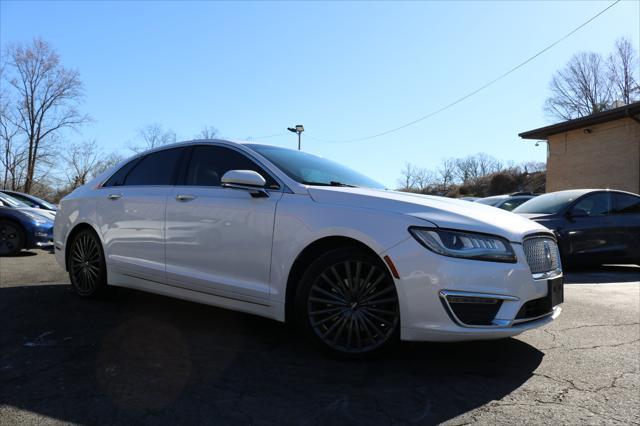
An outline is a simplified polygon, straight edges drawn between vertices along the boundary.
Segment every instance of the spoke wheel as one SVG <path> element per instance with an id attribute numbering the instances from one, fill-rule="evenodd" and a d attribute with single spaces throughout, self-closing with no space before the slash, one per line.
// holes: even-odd
<path id="1" fill-rule="evenodd" d="M 381 347 L 391 339 L 399 325 L 399 308 L 395 285 L 386 269 L 376 262 L 364 258 L 354 257 L 352 252 L 351 259 L 330 262 L 319 269 L 309 288 L 306 304 L 307 320 L 314 333 L 320 341 L 334 350 L 342 353 L 359 354 L 371 352 Z"/>
<path id="2" fill-rule="evenodd" d="M 82 231 L 75 236 L 69 251 L 68 267 L 71 281 L 77 293 L 81 296 L 91 296 L 95 295 L 103 289 L 105 285 L 105 269 L 104 260 L 101 247 L 99 242 L 93 233 L 89 231 Z"/>
<path id="3" fill-rule="evenodd" d="M 24 245 L 24 238 L 22 230 L 20 229 L 18 225 L 9 221 L 0 221 L 0 256 L 12 255 L 18 252 Z"/>

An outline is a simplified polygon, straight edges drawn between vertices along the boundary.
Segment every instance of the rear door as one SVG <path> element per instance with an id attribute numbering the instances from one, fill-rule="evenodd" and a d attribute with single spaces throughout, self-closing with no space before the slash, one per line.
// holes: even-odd
<path id="1" fill-rule="evenodd" d="M 590 194 L 583 197 L 576 201 L 569 211 L 565 233 L 569 252 L 574 261 L 595 263 L 606 261 L 619 252 L 620 248 L 618 242 L 619 238 L 611 217 L 611 193 L 602 191 Z"/>
<path id="2" fill-rule="evenodd" d="M 167 202 L 166 229 L 166 267 L 168 284 L 235 300 L 260 303 L 268 300 L 272 242 L 276 205 L 282 194 L 279 184 L 263 168 L 243 153 L 229 147 L 214 145 L 199 145 L 193 147 L 189 164 L 184 177 L 184 185 L 176 186 Z M 228 170 L 253 170 L 261 174 L 267 181 L 269 197 L 253 197 L 248 191 L 221 187 L 220 179 Z"/>
<path id="3" fill-rule="evenodd" d="M 97 221 L 103 240 L 105 252 L 110 271 L 120 274 L 111 276 L 124 281 L 137 278 L 165 283 L 164 231 L 166 200 L 171 190 L 180 158 L 187 148 L 173 148 L 151 153 L 124 166 L 109 179 L 105 183 L 100 190 L 100 196 L 97 202 Z"/>
<path id="4" fill-rule="evenodd" d="M 640 263 L 640 197 L 632 194 L 620 193 L 612 192 L 613 204 L 612 219 L 617 229 L 619 229 L 620 243 L 623 248 L 620 261 L 629 261 L 633 263 Z"/>

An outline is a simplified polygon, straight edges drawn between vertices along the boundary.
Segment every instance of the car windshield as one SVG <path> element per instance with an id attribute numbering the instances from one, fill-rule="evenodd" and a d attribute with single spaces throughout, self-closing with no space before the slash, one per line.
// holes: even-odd
<path id="1" fill-rule="evenodd" d="M 23 202 L 15 198 L 1 192 L 0 193 L 0 203 L 8 207 L 17 208 L 21 208 L 30 207 L 30 206 Z"/>
<path id="2" fill-rule="evenodd" d="M 265 157 L 291 178 L 300 183 L 311 185 L 326 186 L 344 186 L 363 187 L 379 189 L 385 189 L 384 186 L 373 180 L 336 162 L 311 154 L 295 150 L 265 145 L 253 144 L 247 144 L 247 146 Z"/>
<path id="3" fill-rule="evenodd" d="M 558 212 L 564 208 L 577 198 L 585 194 L 585 191 L 580 190 L 578 191 L 564 191 L 545 194 L 539 196 L 531 199 L 513 210 L 514 213 L 547 214 L 553 214 Z"/>

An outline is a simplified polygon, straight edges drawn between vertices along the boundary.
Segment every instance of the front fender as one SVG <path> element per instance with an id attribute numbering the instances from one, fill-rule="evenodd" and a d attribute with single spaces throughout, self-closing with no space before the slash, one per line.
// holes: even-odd
<path id="1" fill-rule="evenodd" d="M 327 237 L 344 237 L 356 240 L 370 248 L 374 252 L 379 254 L 412 237 L 408 231 L 410 225 L 436 226 L 430 222 L 404 214 L 365 208 L 339 206 L 314 202 L 309 196 L 293 194 L 284 194 L 277 207 L 274 228 L 270 283 L 270 299 L 275 302 L 285 302 L 288 277 L 295 260 L 304 249 L 314 242 Z"/>

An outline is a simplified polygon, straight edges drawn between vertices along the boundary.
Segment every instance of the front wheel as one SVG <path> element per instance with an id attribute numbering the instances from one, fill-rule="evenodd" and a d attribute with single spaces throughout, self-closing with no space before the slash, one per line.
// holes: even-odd
<path id="1" fill-rule="evenodd" d="M 353 249 L 338 249 L 322 256 L 312 263 L 303 276 L 297 295 L 296 305 L 299 321 L 310 336 L 323 346 L 337 353 L 347 355 L 359 355 L 370 354 L 388 346 L 397 339 L 400 321 L 398 298 L 394 282 L 386 268 L 376 257 Z"/>
<path id="2" fill-rule="evenodd" d="M 25 237 L 21 227 L 14 222 L 7 220 L 0 220 L 0 256 L 9 256 L 14 255 L 22 249 L 25 243 Z"/>
<path id="3" fill-rule="evenodd" d="M 71 244 L 69 249 L 68 268 L 71 284 L 78 295 L 85 298 L 101 296 L 107 291 L 106 268 L 102 246 L 96 234 L 88 228 L 77 233 L 72 239 Z"/>

